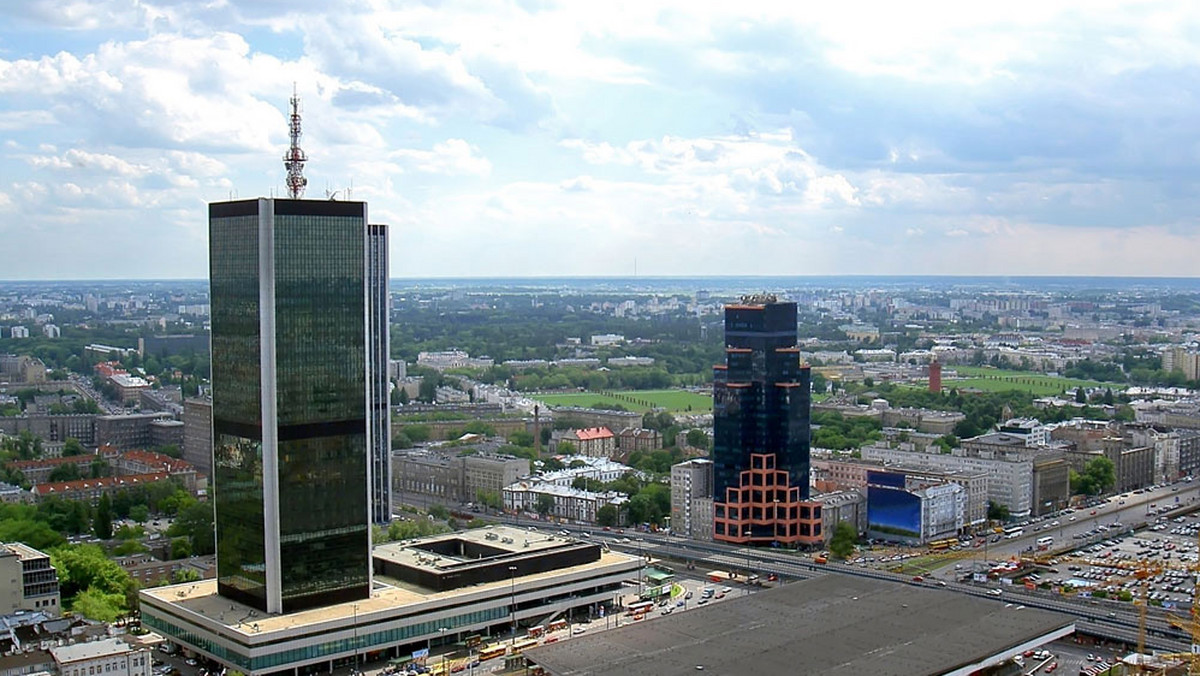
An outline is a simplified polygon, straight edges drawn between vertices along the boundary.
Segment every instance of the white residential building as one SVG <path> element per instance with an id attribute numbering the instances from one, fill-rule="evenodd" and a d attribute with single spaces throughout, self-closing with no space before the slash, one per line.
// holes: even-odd
<path id="1" fill-rule="evenodd" d="M 29 338 L 29 333 L 28 328 L 24 326 L 11 326 L 11 337 L 14 339 Z"/>
<path id="2" fill-rule="evenodd" d="M 711 540 L 713 528 L 713 462 L 707 459 L 693 459 L 671 466 L 671 528 L 673 533 L 697 540 Z"/>
<path id="3" fill-rule="evenodd" d="M 590 343 L 594 346 L 613 346 L 621 344 L 625 342 L 625 336 L 618 334 L 599 334 L 590 337 Z"/>
<path id="4" fill-rule="evenodd" d="M 604 457 L 595 457 L 579 455 L 571 455 L 559 458 L 567 468 L 560 470 L 543 473 L 540 477 L 540 482 L 564 486 L 571 486 L 576 478 L 583 477 L 599 482 L 608 482 L 616 480 L 629 472 L 637 472 L 632 468 Z M 581 463 L 583 466 L 570 467 Z"/>
<path id="5" fill-rule="evenodd" d="M 60 676 L 151 676 L 151 652 L 144 648 L 135 649 L 120 639 L 112 638 L 103 640 L 49 648 Z"/>
<path id="6" fill-rule="evenodd" d="M 44 336 L 53 339 L 61 337 L 61 330 L 56 324 L 45 324 L 42 328 Z"/>
<path id="7" fill-rule="evenodd" d="M 547 494 L 554 502 L 547 516 L 583 523 L 595 523 L 599 509 L 605 505 L 611 504 L 619 508 L 629 500 L 625 494 L 615 491 L 601 492 L 587 491 L 554 484 L 523 481 L 505 487 L 502 492 L 505 510 L 537 512 L 539 497 Z"/>

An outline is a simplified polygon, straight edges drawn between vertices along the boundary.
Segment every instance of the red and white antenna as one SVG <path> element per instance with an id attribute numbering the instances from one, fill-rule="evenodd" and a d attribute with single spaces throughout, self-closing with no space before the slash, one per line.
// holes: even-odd
<path id="1" fill-rule="evenodd" d="M 289 125 L 290 146 L 283 159 L 287 174 L 286 180 L 289 197 L 296 200 L 302 197 L 308 180 L 303 176 L 303 166 L 307 159 L 306 155 L 300 147 L 301 129 L 301 118 L 299 110 L 299 100 L 294 87 L 293 95 L 290 99 L 291 111 Z"/>

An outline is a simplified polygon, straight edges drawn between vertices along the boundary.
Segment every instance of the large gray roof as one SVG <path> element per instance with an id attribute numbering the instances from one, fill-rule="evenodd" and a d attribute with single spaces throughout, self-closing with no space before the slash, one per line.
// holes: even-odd
<path id="1" fill-rule="evenodd" d="M 528 658 L 555 676 L 667 676 L 697 673 L 699 666 L 708 674 L 781 674 L 886 675 L 907 676 L 944 673 L 971 664 L 1069 626 L 1072 618 L 1045 611 L 1008 606 L 1004 603 L 946 591 L 851 576 L 830 574 L 693 610 L 576 638 L 527 651 Z"/>

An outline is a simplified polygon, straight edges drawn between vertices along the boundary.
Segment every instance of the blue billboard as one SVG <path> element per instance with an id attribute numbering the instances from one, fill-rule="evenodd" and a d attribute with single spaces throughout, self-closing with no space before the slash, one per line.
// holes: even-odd
<path id="1" fill-rule="evenodd" d="M 867 499 L 868 529 L 881 537 L 894 536 L 901 538 L 921 538 L 921 503 L 920 498 L 904 490 L 877 485 L 869 485 Z"/>

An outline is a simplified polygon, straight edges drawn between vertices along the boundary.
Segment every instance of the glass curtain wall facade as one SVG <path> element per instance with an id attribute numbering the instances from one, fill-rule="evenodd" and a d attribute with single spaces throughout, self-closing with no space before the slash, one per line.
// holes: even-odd
<path id="1" fill-rule="evenodd" d="M 367 268 L 368 290 L 368 372 L 370 453 L 371 521 L 378 524 L 387 524 L 392 518 L 392 476 L 390 446 L 390 385 L 388 377 L 388 361 L 390 353 L 389 322 L 389 278 L 388 225 L 372 224 L 368 226 L 368 263 Z"/>
<path id="2" fill-rule="evenodd" d="M 819 507 L 805 502 L 809 496 L 811 374 L 808 366 L 800 364 L 796 338 L 797 312 L 795 303 L 777 301 L 773 296 L 751 296 L 725 308 L 726 363 L 714 368 L 714 539 L 744 543 L 805 543 L 820 536 L 813 521 L 819 521 Z M 781 477 L 768 482 L 766 475 Z"/>
<path id="3" fill-rule="evenodd" d="M 364 203 L 261 199 L 210 204 L 210 281 L 211 285 L 214 460 L 213 477 L 220 594 L 268 612 L 284 612 L 366 597 L 370 586 L 367 439 L 366 207 Z"/>

